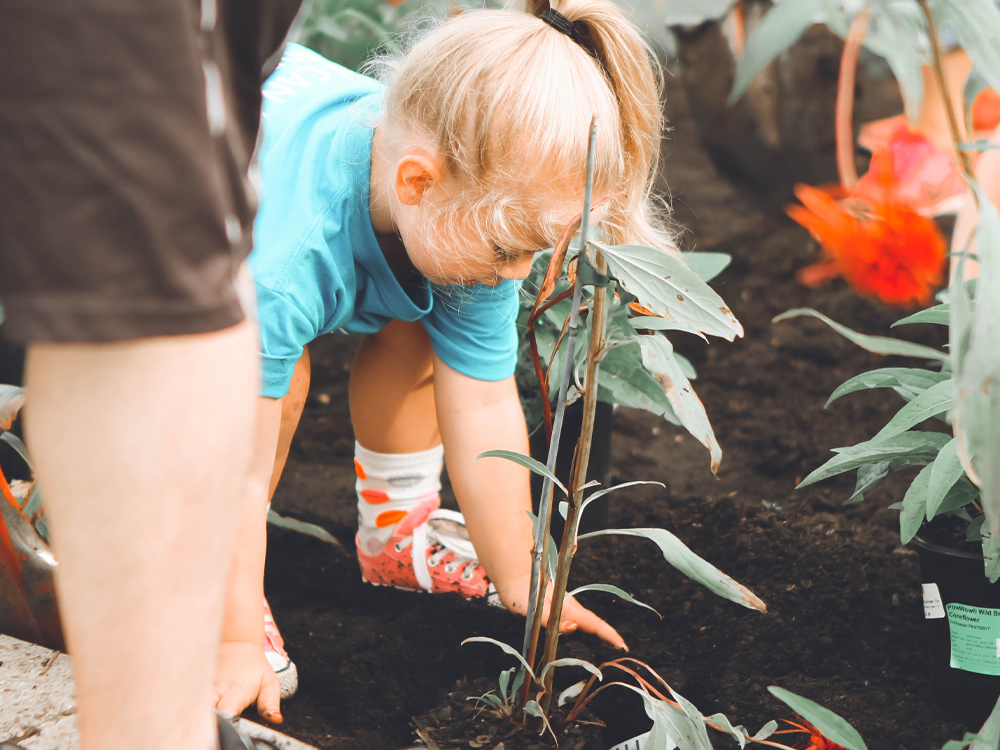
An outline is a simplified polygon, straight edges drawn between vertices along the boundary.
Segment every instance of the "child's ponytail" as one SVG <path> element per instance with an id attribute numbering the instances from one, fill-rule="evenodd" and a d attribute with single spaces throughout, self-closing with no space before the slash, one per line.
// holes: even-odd
<path id="1" fill-rule="evenodd" d="M 393 128 L 420 132 L 433 141 L 449 168 L 470 178 L 462 187 L 464 217 L 476 217 L 482 230 L 500 244 L 511 225 L 545 224 L 545 206 L 532 206 L 524 191 L 525 167 L 543 165 L 555 175 L 582 182 L 589 120 L 594 113 L 600 117 L 595 174 L 595 191 L 624 194 L 613 202 L 600 226 L 609 243 L 641 243 L 674 253 L 675 246 L 665 220 L 665 211 L 651 193 L 657 173 L 662 132 L 661 98 L 662 74 L 656 57 L 626 13 L 610 0 L 554 0 L 553 8 L 571 21 L 578 42 L 542 20 L 550 0 L 525 0 L 527 13 L 505 10 L 468 11 L 450 19 L 412 46 L 404 60 L 386 65 L 387 120 Z M 554 242 L 560 227 L 543 226 L 543 232 Z"/>

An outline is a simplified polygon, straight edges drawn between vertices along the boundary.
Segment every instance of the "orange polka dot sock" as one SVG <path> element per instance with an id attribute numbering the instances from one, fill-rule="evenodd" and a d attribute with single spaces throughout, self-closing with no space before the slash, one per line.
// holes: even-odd
<path id="1" fill-rule="evenodd" d="M 358 496 L 359 538 L 361 546 L 371 555 L 377 555 L 392 536 L 396 524 L 411 510 L 422 502 L 439 494 L 441 486 L 440 477 L 443 466 L 443 447 L 439 446 L 425 451 L 403 454 L 385 454 L 368 450 L 355 442 L 356 491 Z"/>

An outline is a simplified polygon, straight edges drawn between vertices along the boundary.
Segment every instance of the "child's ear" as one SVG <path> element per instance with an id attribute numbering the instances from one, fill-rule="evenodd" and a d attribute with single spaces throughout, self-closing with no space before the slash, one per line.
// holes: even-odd
<path id="1" fill-rule="evenodd" d="M 433 155 L 424 151 L 418 151 L 404 155 L 397 163 L 393 180 L 393 187 L 398 200 L 405 205 L 417 205 L 422 199 L 426 191 L 435 184 L 439 184 L 443 177 L 443 169 L 438 159 Z"/>

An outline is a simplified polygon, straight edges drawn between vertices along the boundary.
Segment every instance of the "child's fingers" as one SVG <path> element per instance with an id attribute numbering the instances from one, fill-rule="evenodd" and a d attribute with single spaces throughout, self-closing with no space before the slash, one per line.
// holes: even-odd
<path id="1" fill-rule="evenodd" d="M 564 604 L 562 629 L 568 623 L 573 623 L 581 630 L 595 635 L 618 649 L 628 650 L 624 640 L 616 630 L 606 622 L 571 598 L 567 598 Z"/>
<path id="2" fill-rule="evenodd" d="M 261 717 L 272 724 L 279 724 L 283 722 L 283 717 L 280 711 L 280 688 L 279 681 L 272 671 L 270 675 L 266 675 L 262 681 L 257 701 L 257 710 Z"/>
<path id="3" fill-rule="evenodd" d="M 245 691 L 238 686 L 232 683 L 216 687 L 216 710 L 228 716 L 239 716 L 251 701 L 244 696 Z"/>

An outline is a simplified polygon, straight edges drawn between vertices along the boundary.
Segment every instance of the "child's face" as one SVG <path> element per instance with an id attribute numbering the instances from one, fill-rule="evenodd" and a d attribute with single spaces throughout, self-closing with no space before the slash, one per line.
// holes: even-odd
<path id="1" fill-rule="evenodd" d="M 443 218 L 437 206 L 459 203 L 461 188 L 449 182 L 439 159 L 429 149 L 417 147 L 404 154 L 396 164 L 393 176 L 393 223 L 403 242 L 410 261 L 423 276 L 437 284 L 483 284 L 495 286 L 505 279 L 523 279 L 529 274 L 535 253 L 552 246 L 552 238 L 542 233 L 542 216 L 533 221 L 520 220 L 522 229 L 509 232 L 509 239 L 499 246 L 482 235 L 472 217 L 454 216 Z M 524 196 L 531 198 L 533 204 L 544 207 L 547 226 L 563 227 L 579 214 L 582 201 L 582 186 L 576 181 L 554 179 L 547 175 L 530 175 L 534 171 L 523 163 L 517 171 Z M 592 224 L 599 222 L 604 212 L 599 208 L 592 216 Z"/>

